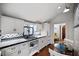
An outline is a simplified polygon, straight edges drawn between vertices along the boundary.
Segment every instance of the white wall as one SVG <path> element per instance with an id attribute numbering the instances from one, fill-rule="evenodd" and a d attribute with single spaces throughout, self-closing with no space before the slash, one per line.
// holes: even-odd
<path id="1" fill-rule="evenodd" d="M 72 40 L 74 40 L 74 29 L 73 28 L 74 24 L 73 26 L 74 22 L 73 13 L 71 12 L 66 12 L 68 13 L 63 13 L 58 15 L 56 18 L 51 21 L 51 34 L 53 34 L 54 30 L 54 24 L 66 23 L 66 38 Z"/>
<path id="2" fill-rule="evenodd" d="M 1 13 L 0 15 L 0 31 L 1 29 Z M 1 36 L 1 31 L 0 34 Z"/>
<path id="3" fill-rule="evenodd" d="M 79 27 L 75 27 L 77 28 L 74 28 L 74 49 L 78 51 L 78 56 L 79 54 Z M 75 9 L 74 21 L 74 26 L 78 25 L 79 23 L 79 4 L 76 10 Z"/>

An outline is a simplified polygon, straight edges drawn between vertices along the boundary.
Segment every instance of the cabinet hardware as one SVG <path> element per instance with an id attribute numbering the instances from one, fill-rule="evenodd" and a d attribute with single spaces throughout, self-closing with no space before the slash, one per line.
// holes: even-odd
<path id="1" fill-rule="evenodd" d="M 23 44 L 24 47 L 26 44 Z"/>
<path id="2" fill-rule="evenodd" d="M 21 54 L 21 50 L 20 51 L 19 49 L 18 54 Z"/>
<path id="3" fill-rule="evenodd" d="M 43 44 L 43 41 L 42 42 Z"/>

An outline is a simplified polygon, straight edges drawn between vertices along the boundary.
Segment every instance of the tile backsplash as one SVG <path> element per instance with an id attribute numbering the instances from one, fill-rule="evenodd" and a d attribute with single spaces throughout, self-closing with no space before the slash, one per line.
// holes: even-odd
<path id="1" fill-rule="evenodd" d="M 10 38 L 22 36 L 24 35 L 18 33 L 14 33 L 12 34 L 6 34 L 1 36 L 1 39 L 8 38 Z"/>

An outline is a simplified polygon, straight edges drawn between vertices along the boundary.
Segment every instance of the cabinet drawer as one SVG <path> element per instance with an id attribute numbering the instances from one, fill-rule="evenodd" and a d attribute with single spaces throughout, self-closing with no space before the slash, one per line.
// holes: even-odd
<path id="1" fill-rule="evenodd" d="M 12 52 L 16 50 L 18 48 L 16 46 L 12 46 L 10 47 L 4 49 L 4 50 Z"/>
<path id="2" fill-rule="evenodd" d="M 19 45 L 21 50 L 22 49 L 23 49 L 28 47 L 29 45 L 29 43 L 27 42 L 25 43 L 23 43 Z"/>
<path id="3" fill-rule="evenodd" d="M 3 56 L 10 56 L 14 55 L 15 56 L 17 52 L 17 46 L 12 46 L 1 50 Z"/>

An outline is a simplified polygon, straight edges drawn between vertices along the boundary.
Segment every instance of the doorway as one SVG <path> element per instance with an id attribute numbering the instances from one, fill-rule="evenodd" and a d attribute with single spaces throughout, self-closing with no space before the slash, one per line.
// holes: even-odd
<path id="1" fill-rule="evenodd" d="M 65 41 L 64 40 L 66 37 L 66 23 L 62 23 L 60 24 L 54 24 L 54 43 L 57 43 L 61 41 Z"/>

